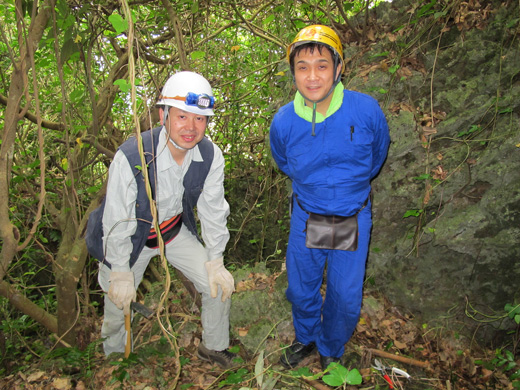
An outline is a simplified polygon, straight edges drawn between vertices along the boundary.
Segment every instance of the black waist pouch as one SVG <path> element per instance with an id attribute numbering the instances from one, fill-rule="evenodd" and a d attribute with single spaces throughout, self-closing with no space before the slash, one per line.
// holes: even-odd
<path id="1" fill-rule="evenodd" d="M 163 222 L 160 226 L 160 230 L 163 241 L 165 245 L 172 241 L 176 237 L 180 230 L 182 225 L 182 214 L 180 214 L 167 221 Z M 145 245 L 150 248 L 155 249 L 159 247 L 158 239 L 156 231 L 152 228 L 149 235 Z"/>
<path id="2" fill-rule="evenodd" d="M 316 249 L 335 249 L 349 251 L 356 251 L 358 246 L 358 221 L 357 217 L 360 211 L 366 207 L 370 198 L 370 194 L 356 214 L 347 217 L 343 216 L 330 216 L 317 214 L 306 211 L 301 205 L 296 194 L 295 199 L 302 210 L 310 215 L 306 223 L 306 247 Z"/>
<path id="3" fill-rule="evenodd" d="M 358 242 L 358 228 L 357 213 L 351 217 L 335 216 L 326 216 L 313 213 L 309 213 L 309 217 L 306 223 L 306 248 L 329 249 L 335 249 L 349 251 L 353 251 L 357 250 Z"/>

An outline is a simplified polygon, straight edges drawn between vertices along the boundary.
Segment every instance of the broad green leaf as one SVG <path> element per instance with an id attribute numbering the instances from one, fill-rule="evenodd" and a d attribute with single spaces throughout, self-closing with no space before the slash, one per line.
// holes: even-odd
<path id="1" fill-rule="evenodd" d="M 257 361 L 255 365 L 255 375 L 259 388 L 262 388 L 264 373 L 263 375 L 264 367 L 264 350 L 262 350 L 259 355 L 257 359 Z"/>
<path id="2" fill-rule="evenodd" d="M 128 81 L 123 79 L 119 79 L 114 81 L 114 85 L 119 86 L 120 90 L 125 93 L 130 91 L 131 89 L 131 84 L 127 82 Z"/>
<path id="3" fill-rule="evenodd" d="M 263 22 L 264 25 L 267 25 L 272 22 L 275 18 L 275 16 L 271 14 L 271 15 L 268 16 Z"/>
<path id="4" fill-rule="evenodd" d="M 118 35 L 127 30 L 128 28 L 128 23 L 121 15 L 117 14 L 113 14 L 108 17 L 108 19 L 112 25 Z"/>
<path id="5" fill-rule="evenodd" d="M 403 218 L 406 218 L 412 216 L 418 217 L 423 211 L 422 209 L 410 209 L 412 210 L 407 210 L 403 216 Z"/>
<path id="6" fill-rule="evenodd" d="M 192 60 L 200 59 L 205 57 L 206 53 L 203 51 L 195 51 L 191 53 L 191 56 Z"/>

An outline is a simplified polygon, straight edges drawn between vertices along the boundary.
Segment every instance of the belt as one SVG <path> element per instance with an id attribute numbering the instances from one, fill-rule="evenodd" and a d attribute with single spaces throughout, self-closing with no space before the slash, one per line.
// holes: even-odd
<path id="1" fill-rule="evenodd" d="M 159 227 L 161 235 L 165 245 L 172 241 L 176 237 L 180 230 L 182 225 L 182 213 L 176 216 L 175 216 L 168 220 L 161 223 Z M 148 247 L 154 249 L 159 247 L 157 233 L 154 228 L 152 228 L 149 235 L 145 245 Z"/>

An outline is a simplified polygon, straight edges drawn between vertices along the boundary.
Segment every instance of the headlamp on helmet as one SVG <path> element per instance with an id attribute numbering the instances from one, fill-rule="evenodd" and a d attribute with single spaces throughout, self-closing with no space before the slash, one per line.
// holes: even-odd
<path id="1" fill-rule="evenodd" d="M 215 98 L 206 94 L 199 94 L 192 92 L 188 92 L 185 97 L 179 96 L 170 97 L 166 96 L 161 96 L 160 99 L 171 99 L 175 100 L 184 101 L 187 106 L 194 106 L 200 109 L 213 109 L 215 102 Z"/>
<path id="2" fill-rule="evenodd" d="M 214 114 L 215 99 L 213 95 L 212 89 L 208 81 L 202 75 L 189 71 L 183 71 L 177 73 L 170 77 L 163 88 L 162 93 L 156 105 L 163 106 L 175 107 L 198 115 L 213 116 Z"/>

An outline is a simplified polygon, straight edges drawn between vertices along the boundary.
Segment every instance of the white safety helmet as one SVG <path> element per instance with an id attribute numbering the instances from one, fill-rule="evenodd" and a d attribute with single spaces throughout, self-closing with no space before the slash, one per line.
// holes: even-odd
<path id="1" fill-rule="evenodd" d="M 163 88 L 157 106 L 169 106 L 178 108 L 191 113 L 207 116 L 214 116 L 213 108 L 215 103 L 215 99 L 213 95 L 211 86 L 207 80 L 199 74 L 189 71 L 182 71 L 175 74 L 168 79 Z"/>

